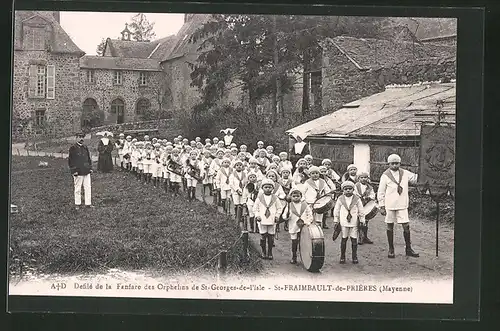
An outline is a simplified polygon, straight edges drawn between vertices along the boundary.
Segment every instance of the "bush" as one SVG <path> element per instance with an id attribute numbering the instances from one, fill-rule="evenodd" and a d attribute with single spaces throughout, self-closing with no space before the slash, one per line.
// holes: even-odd
<path id="1" fill-rule="evenodd" d="M 202 104 L 195 106 L 191 113 L 180 111 L 177 118 L 184 135 L 190 139 L 197 137 L 217 137 L 222 138 L 224 134 L 220 132 L 221 129 L 232 128 L 237 128 L 234 134 L 234 142 L 238 144 L 247 144 L 250 149 L 255 148 L 257 141 L 262 140 L 268 145 L 274 146 L 277 151 L 288 151 L 288 137 L 285 132 L 298 123 L 300 123 L 301 118 L 294 118 L 291 116 L 287 118 L 278 120 L 276 125 L 271 125 L 268 117 L 263 115 L 256 115 L 248 111 L 242 107 L 235 107 L 232 103 L 214 107 L 208 107 Z"/>

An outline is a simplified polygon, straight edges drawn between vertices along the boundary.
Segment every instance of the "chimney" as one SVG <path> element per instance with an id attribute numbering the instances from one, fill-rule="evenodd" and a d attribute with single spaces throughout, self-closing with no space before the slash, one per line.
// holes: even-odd
<path id="1" fill-rule="evenodd" d="M 60 23 L 60 12 L 58 11 L 54 11 L 53 14 L 54 19 L 59 23 Z"/>

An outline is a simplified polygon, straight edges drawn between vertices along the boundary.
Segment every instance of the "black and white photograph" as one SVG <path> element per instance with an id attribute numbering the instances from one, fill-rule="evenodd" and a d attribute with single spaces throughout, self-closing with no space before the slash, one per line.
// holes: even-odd
<path id="1" fill-rule="evenodd" d="M 457 40 L 457 18 L 443 17 L 318 16 L 306 15 L 58 11 L 15 10 L 14 16 L 9 238 L 9 295 L 192 299 L 454 304 L 455 167 Z"/>

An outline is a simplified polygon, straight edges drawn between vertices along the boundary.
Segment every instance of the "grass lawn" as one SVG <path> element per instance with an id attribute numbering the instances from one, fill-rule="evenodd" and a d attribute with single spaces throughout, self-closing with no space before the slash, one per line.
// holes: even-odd
<path id="1" fill-rule="evenodd" d="M 237 241 L 241 231 L 233 221 L 202 203 L 197 201 L 190 203 L 183 197 L 173 198 L 166 196 L 163 192 L 141 184 L 130 176 L 117 172 L 110 174 L 92 174 L 92 198 L 95 209 L 78 211 L 73 210 L 73 187 L 72 178 L 67 169 L 67 160 L 44 157 L 12 157 L 11 202 L 18 205 L 19 213 L 10 216 L 10 268 L 12 273 L 16 273 L 20 265 L 35 272 L 69 274 L 103 271 L 108 268 L 118 268 L 124 270 L 147 270 L 165 272 L 185 272 L 195 269 L 217 254 L 222 249 L 228 249 L 228 273 L 251 273 L 261 271 L 262 265 L 256 251 L 250 246 L 251 262 L 248 266 L 240 264 L 241 240 Z M 37 168 L 40 160 L 49 161 L 49 168 Z M 216 258 L 203 268 L 213 269 L 217 262 Z"/>

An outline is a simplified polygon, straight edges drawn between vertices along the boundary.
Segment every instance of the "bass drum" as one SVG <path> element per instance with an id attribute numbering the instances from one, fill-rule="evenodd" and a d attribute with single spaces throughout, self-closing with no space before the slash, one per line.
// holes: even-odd
<path id="1" fill-rule="evenodd" d="M 368 220 L 372 219 L 377 215 L 378 211 L 379 210 L 375 201 L 371 200 L 364 206 L 365 219 Z"/>
<path id="2" fill-rule="evenodd" d="M 310 272 L 317 272 L 321 269 L 324 264 L 325 249 L 324 240 L 324 235 L 321 227 L 315 224 L 309 224 L 302 227 L 300 234 L 299 248 L 300 252 L 300 257 L 304 268 Z"/>

